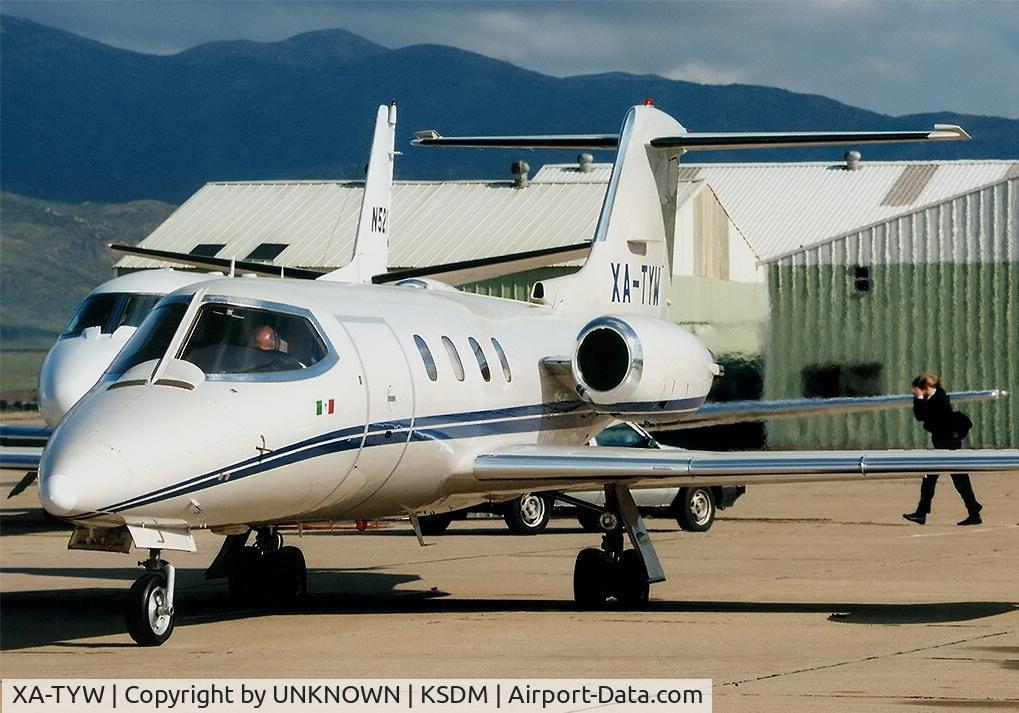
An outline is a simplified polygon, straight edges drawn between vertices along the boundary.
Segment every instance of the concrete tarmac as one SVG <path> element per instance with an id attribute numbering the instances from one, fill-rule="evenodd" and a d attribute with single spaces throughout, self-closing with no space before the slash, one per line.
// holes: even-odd
<path id="1" fill-rule="evenodd" d="M 200 532 L 198 553 L 170 555 L 178 569 L 177 630 L 161 648 L 136 648 L 125 632 L 122 608 L 141 553 L 126 555 L 66 551 L 67 531 L 40 515 L 35 487 L 1 505 L 0 521 L 0 675 L 6 678 L 116 677 L 335 678 L 378 677 L 628 678 L 651 677 L 714 679 L 714 711 L 1019 711 L 1019 480 L 993 476 L 973 479 L 976 492 L 985 505 L 983 526 L 956 527 L 965 511 L 949 480 L 939 484 L 934 513 L 923 527 L 901 520 L 918 495 L 918 482 L 754 487 L 705 534 L 681 533 L 670 519 L 648 521 L 669 580 L 654 586 L 648 611 L 577 612 L 570 601 L 573 563 L 578 551 L 599 541 L 562 517 L 538 537 L 511 536 L 497 519 L 454 523 L 447 534 L 421 549 L 406 522 L 391 522 L 361 534 L 348 527 L 287 537 L 304 551 L 309 565 L 309 597 L 300 610 L 280 612 L 232 606 L 224 582 L 205 582 L 203 572 L 217 551 L 221 538 Z M 3 472 L 3 493 L 8 492 L 21 474 Z"/>

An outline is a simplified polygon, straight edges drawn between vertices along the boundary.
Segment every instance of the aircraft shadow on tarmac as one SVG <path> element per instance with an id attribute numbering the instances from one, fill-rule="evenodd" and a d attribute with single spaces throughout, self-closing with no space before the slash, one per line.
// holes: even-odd
<path id="1" fill-rule="evenodd" d="M 224 581 L 206 582 L 201 569 L 178 569 L 178 627 L 279 615 L 366 615 L 392 613 L 451 614 L 516 612 L 521 613 L 559 612 L 577 614 L 571 599 L 485 599 L 455 598 L 437 588 L 397 589 L 420 580 L 418 575 L 357 570 L 316 569 L 309 572 L 309 594 L 299 608 L 239 607 L 231 601 Z M 52 645 L 85 648 L 127 645 L 122 613 L 128 587 L 112 584 L 108 587 L 0 592 L 0 652 Z M 706 613 L 813 614 L 826 615 L 831 622 L 881 625 L 926 624 L 969 621 L 1016 611 L 1019 605 L 1007 602 L 944 602 L 909 604 L 822 602 L 671 601 L 651 600 L 647 613 Z M 75 568 L 3 568 L 3 574 L 131 580 L 137 573 L 129 570 Z M 80 639 L 124 634 L 126 642 L 110 643 L 84 642 Z M 593 611 L 582 616 L 603 616 Z"/>

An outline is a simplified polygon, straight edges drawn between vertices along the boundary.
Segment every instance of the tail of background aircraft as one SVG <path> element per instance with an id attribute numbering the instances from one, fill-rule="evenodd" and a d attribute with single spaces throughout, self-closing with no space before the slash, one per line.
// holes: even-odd
<path id="1" fill-rule="evenodd" d="M 371 282 L 372 276 L 385 274 L 387 270 L 390 228 L 389 223 L 395 153 L 396 101 L 380 106 L 377 113 L 371 150 L 351 261 L 343 267 L 321 276 L 322 280 L 360 283 Z"/>
<path id="2" fill-rule="evenodd" d="M 955 125 L 935 125 L 934 131 L 867 132 L 721 133 L 692 133 L 648 101 L 630 109 L 618 135 L 568 135 L 481 137 L 443 137 L 434 131 L 418 132 L 415 145 L 524 148 L 601 149 L 617 147 L 617 153 L 588 258 L 579 273 L 535 283 L 531 299 L 559 310 L 594 316 L 607 313 L 665 315 L 671 290 L 672 258 L 674 251 L 678 160 L 687 151 L 968 139 L 967 133 Z"/>

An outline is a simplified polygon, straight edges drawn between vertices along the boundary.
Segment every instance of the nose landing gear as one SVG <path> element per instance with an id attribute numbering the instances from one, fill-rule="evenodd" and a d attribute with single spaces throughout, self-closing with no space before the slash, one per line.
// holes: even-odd
<path id="1" fill-rule="evenodd" d="M 175 625 L 175 612 L 173 603 L 175 580 L 175 571 L 172 565 L 160 558 L 160 550 L 151 548 L 148 560 L 138 563 L 148 571 L 138 578 L 129 590 L 126 614 L 126 623 L 129 634 L 136 643 L 143 646 L 159 646 L 169 639 Z"/>
<path id="2" fill-rule="evenodd" d="M 573 586 L 575 601 L 579 609 L 595 609 L 604 606 L 608 599 L 614 598 L 621 607 L 631 609 L 644 608 L 649 600 L 650 583 L 664 581 L 665 576 L 646 528 L 629 491 L 625 486 L 606 486 L 606 501 L 605 512 L 599 520 L 604 531 L 601 549 L 587 548 L 579 552 L 575 565 Z M 623 530 L 627 532 L 633 548 L 624 550 Z"/>

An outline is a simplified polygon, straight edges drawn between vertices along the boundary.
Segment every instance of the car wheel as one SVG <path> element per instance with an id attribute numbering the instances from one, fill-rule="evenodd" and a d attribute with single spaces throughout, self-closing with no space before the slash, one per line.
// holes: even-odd
<path id="1" fill-rule="evenodd" d="M 553 500 L 541 494 L 527 493 L 509 502 L 503 518 L 511 532 L 520 535 L 532 535 L 537 534 L 545 530 L 550 519 L 553 505 Z"/>
<path id="2" fill-rule="evenodd" d="M 692 532 L 705 532 L 712 526 L 716 512 L 716 508 L 713 495 L 709 487 L 692 487 L 681 489 L 674 503 L 674 509 L 676 513 L 676 519 L 681 529 Z"/>

